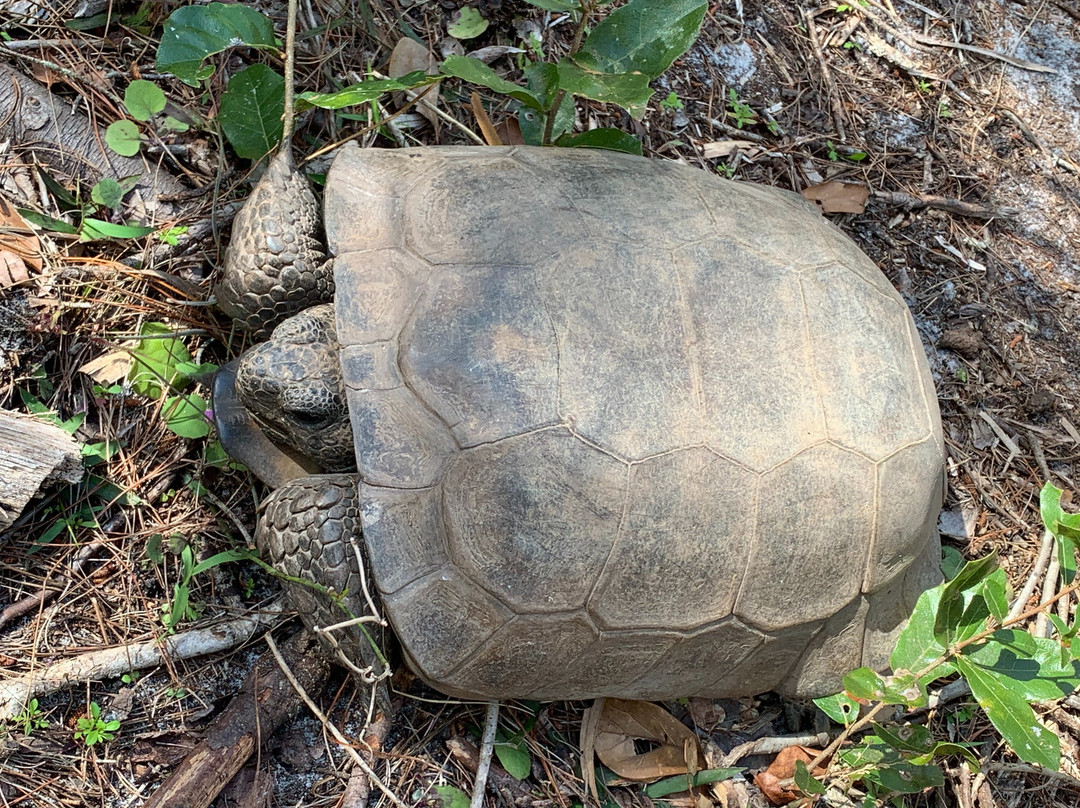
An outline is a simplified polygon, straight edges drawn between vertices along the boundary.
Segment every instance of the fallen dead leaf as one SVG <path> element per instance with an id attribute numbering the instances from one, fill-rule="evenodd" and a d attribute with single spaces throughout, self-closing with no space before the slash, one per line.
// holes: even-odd
<path id="1" fill-rule="evenodd" d="M 132 362 L 130 353 L 120 351 L 116 351 L 104 354 L 89 361 L 78 368 L 79 372 L 89 376 L 101 385 L 107 385 L 112 384 L 127 376 Z"/>
<path id="2" fill-rule="evenodd" d="M 516 117 L 508 117 L 503 119 L 495 128 L 496 133 L 504 145 L 525 145 L 526 142 L 521 131 L 519 123 Z"/>
<path id="3" fill-rule="evenodd" d="M 706 766 L 704 754 L 694 733 L 669 713 L 656 705 L 648 702 L 605 698 L 597 718 L 594 744 L 596 755 L 603 763 L 620 777 L 637 781 L 650 781 L 673 775 L 698 771 Z M 636 751 L 635 740 L 656 744 L 655 748 L 640 754 Z"/>
<path id="4" fill-rule="evenodd" d="M 402 37 L 396 44 L 390 56 L 387 73 L 390 78 L 399 78 L 411 72 L 420 71 L 430 74 L 437 72 L 437 63 L 427 47 L 408 37 Z M 427 119 L 433 126 L 437 126 L 438 116 L 434 110 L 440 96 L 437 82 L 416 105 L 417 111 Z M 406 94 L 411 99 L 426 88 Z"/>
<path id="5" fill-rule="evenodd" d="M 726 159 L 734 150 L 757 151 L 757 146 L 754 142 L 747 140 L 725 140 L 706 143 L 702 145 L 702 156 L 706 159 Z"/>
<path id="6" fill-rule="evenodd" d="M 5 250 L 0 250 L 0 289 L 11 286 L 29 279 L 29 274 L 26 265 L 20 256 Z"/>
<path id="7" fill-rule="evenodd" d="M 823 183 L 806 188 L 801 192 L 804 197 L 815 202 L 824 213 L 862 213 L 865 208 L 865 203 L 869 195 L 869 190 L 864 186 L 852 183 L 847 183 L 837 180 L 830 180 Z"/>
<path id="8" fill-rule="evenodd" d="M 820 751 L 794 744 L 782 750 L 766 770 L 756 775 L 753 781 L 772 805 L 785 805 L 804 795 L 796 788 L 785 788 L 780 785 L 781 781 L 790 780 L 794 777 L 796 762 L 800 760 L 808 765 Z M 811 772 L 816 778 L 824 775 L 826 768 L 819 766 Z"/>
<path id="9" fill-rule="evenodd" d="M 0 250 L 11 252 L 20 259 L 28 267 L 40 272 L 42 264 L 39 239 L 30 226 L 10 203 L 0 195 Z"/>
<path id="10" fill-rule="evenodd" d="M 490 146 L 499 146 L 503 145 L 502 141 L 497 133 L 493 124 L 482 104 L 479 94 L 474 91 L 471 94 L 471 107 L 472 111 L 486 143 Z"/>

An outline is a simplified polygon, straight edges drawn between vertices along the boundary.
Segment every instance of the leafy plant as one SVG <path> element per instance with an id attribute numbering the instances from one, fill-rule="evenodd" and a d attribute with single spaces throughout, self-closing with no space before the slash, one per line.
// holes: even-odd
<path id="1" fill-rule="evenodd" d="M 29 736 L 36 730 L 48 726 L 48 722 L 45 718 L 41 710 L 37 698 L 32 698 L 24 706 L 22 710 L 11 719 L 16 725 L 20 726 L 24 735 Z"/>
<path id="2" fill-rule="evenodd" d="M 116 732 L 120 729 L 121 722 L 115 719 L 107 721 L 101 718 L 101 707 L 95 702 L 90 702 L 88 714 L 76 720 L 76 730 L 73 736 L 78 740 L 82 740 L 87 747 L 91 747 L 101 742 L 114 740 Z"/>
<path id="3" fill-rule="evenodd" d="M 730 110 L 726 115 L 733 119 L 736 128 L 741 129 L 749 125 L 757 123 L 757 116 L 751 107 L 741 100 L 734 88 L 729 88 L 728 93 L 728 105 Z"/>
<path id="4" fill-rule="evenodd" d="M 181 580 L 174 584 L 172 599 L 162 606 L 162 622 L 170 631 L 185 620 L 196 620 L 201 614 L 190 599 L 190 586 L 193 579 L 200 574 L 225 563 L 247 559 L 251 556 L 247 551 L 228 550 L 220 552 L 196 564 L 193 550 L 190 545 L 185 544 L 179 553 L 181 564 Z"/>
<path id="5" fill-rule="evenodd" d="M 928 728 L 909 723 L 889 727 L 872 721 L 888 704 L 917 709 L 927 703 L 927 688 L 935 679 L 958 674 L 968 683 L 977 704 L 1015 754 L 1024 761 L 1056 770 L 1060 764 L 1060 742 L 1056 734 L 1040 721 L 1031 705 L 1061 698 L 1080 687 L 1080 646 L 1072 647 L 1080 625 L 1046 613 L 1058 635 L 1055 639 L 1036 637 L 1014 626 L 1048 607 L 1056 599 L 1076 589 L 1076 552 L 1080 536 L 1080 514 L 1066 513 L 1061 506 L 1062 491 L 1047 482 L 1040 495 L 1040 509 L 1045 528 L 1057 543 L 1062 588 L 1056 598 L 1015 617 L 1008 617 L 1008 581 L 994 554 L 964 564 L 950 580 L 923 593 L 890 658 L 893 675 L 884 677 L 867 668 L 855 669 L 844 678 L 845 693 L 815 701 L 826 714 L 847 726 L 841 740 L 869 726 L 874 732 L 836 755 L 850 781 L 863 781 L 872 800 L 893 793 L 912 793 L 944 782 L 935 758 L 961 755 L 977 770 L 978 760 L 966 745 L 936 739 Z M 820 784 L 807 773 L 799 787 L 807 794 L 815 793 Z M 855 703 L 874 704 L 866 715 L 856 721 Z M 828 751 L 839 749 L 838 741 Z"/>
<path id="6" fill-rule="evenodd" d="M 74 192 L 69 191 L 39 167 L 38 172 L 43 184 L 47 187 L 61 211 L 70 214 L 79 221 L 77 225 L 24 208 L 16 208 L 28 222 L 53 232 L 70 235 L 78 235 L 81 241 L 140 238 L 153 233 L 156 228 L 113 223 L 97 217 L 101 211 L 118 207 L 124 195 L 135 187 L 138 177 L 132 176 L 120 179 L 104 178 L 91 188 L 90 199 L 84 199 L 82 189 L 77 186 Z"/>
<path id="7" fill-rule="evenodd" d="M 333 110 L 374 101 L 386 93 L 428 87 L 447 77 L 455 77 L 509 97 L 517 103 L 522 133 L 528 143 L 615 149 L 641 153 L 640 141 L 616 129 L 598 129 L 573 137 L 574 108 L 568 96 L 621 105 L 635 118 L 641 118 L 654 91 L 648 85 L 687 50 L 698 34 L 707 6 L 705 0 L 631 0 L 588 28 L 604 0 L 529 0 L 534 6 L 575 16 L 576 28 L 570 52 L 557 62 L 542 61 L 539 47 L 530 50 L 522 66 L 524 84 L 508 81 L 479 59 L 455 55 L 448 57 L 431 76 L 419 70 L 397 79 L 372 79 L 329 93 L 303 92 L 296 97 L 296 111 L 315 106 Z M 157 56 L 157 68 L 195 86 L 213 74 L 213 68 L 202 64 L 211 56 L 235 45 L 274 50 L 279 46 L 269 20 L 250 8 L 215 3 L 178 9 L 168 19 Z M 240 156 L 257 158 L 271 151 L 280 139 L 284 92 L 283 79 L 266 65 L 253 65 L 233 76 L 221 100 L 220 122 L 225 135 Z M 465 8 L 450 28 L 451 34 L 466 39 L 480 35 L 487 24 L 475 9 Z"/>

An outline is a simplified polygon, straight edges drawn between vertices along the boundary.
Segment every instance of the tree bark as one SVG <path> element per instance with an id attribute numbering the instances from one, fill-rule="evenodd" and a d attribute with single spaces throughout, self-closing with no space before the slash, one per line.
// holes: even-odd
<path id="1" fill-rule="evenodd" d="M 32 417 L 20 416 L 5 410 L 0 410 L 0 477 L 0 535 L 12 524 L 42 485 L 53 481 L 77 482 L 82 478 L 83 469 L 79 444 L 68 434 L 54 425 Z"/>

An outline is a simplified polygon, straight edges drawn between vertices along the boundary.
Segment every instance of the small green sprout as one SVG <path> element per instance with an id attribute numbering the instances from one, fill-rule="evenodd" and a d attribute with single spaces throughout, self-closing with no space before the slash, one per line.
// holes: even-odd
<path id="1" fill-rule="evenodd" d="M 87 747 L 91 747 L 101 742 L 113 740 L 121 725 L 119 720 L 112 720 L 106 721 L 101 718 L 101 707 L 95 702 L 90 702 L 88 715 L 77 720 L 74 736 L 77 740 L 82 740 Z"/>

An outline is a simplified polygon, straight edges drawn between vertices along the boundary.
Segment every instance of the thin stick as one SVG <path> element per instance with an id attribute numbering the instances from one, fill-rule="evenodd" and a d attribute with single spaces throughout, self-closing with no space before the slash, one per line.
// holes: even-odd
<path id="1" fill-rule="evenodd" d="M 368 764 L 353 747 L 351 743 L 317 706 L 312 700 L 289 668 L 270 634 L 265 634 L 264 639 L 268 647 L 274 655 L 283 673 L 307 707 L 331 733 L 341 746 L 353 759 L 355 764 L 363 770 L 374 785 L 386 795 L 393 804 L 402 808 L 408 808 L 383 782 Z"/>
<path id="2" fill-rule="evenodd" d="M 284 103 L 282 145 L 288 144 L 292 137 L 294 124 L 294 84 L 295 62 L 295 45 L 296 25 L 298 9 L 298 0 L 289 0 L 288 4 L 285 52 L 284 79 Z"/>
<path id="3" fill-rule="evenodd" d="M 1044 530 L 1041 547 L 1034 565 L 1023 588 L 1014 601 L 1007 615 L 1007 620 L 1011 620 L 1021 613 L 1034 591 L 1042 575 L 1054 546 L 1054 538 L 1052 532 Z"/>
<path id="4" fill-rule="evenodd" d="M 499 715 L 499 702 L 495 701 L 488 704 L 485 717 L 485 723 L 477 770 L 471 799 L 470 808 L 481 808 L 486 787 L 492 756 Z"/>

